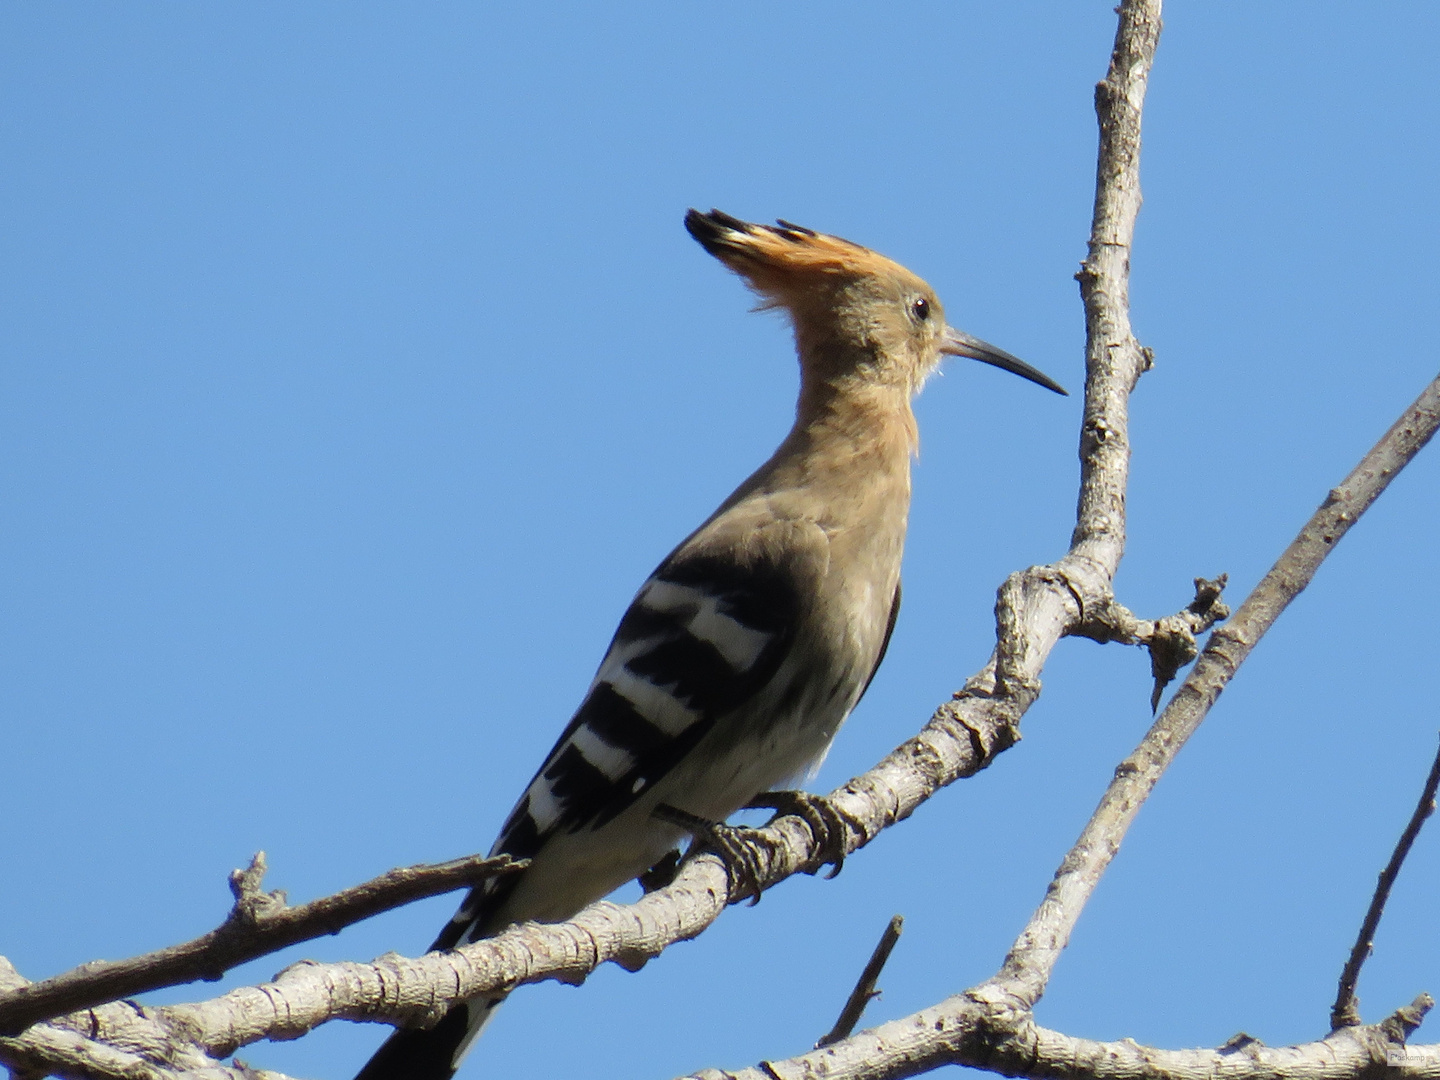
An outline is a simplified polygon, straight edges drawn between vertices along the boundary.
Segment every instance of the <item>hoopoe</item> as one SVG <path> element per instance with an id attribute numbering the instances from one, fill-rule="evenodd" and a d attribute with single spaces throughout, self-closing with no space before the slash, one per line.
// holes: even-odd
<path id="1" fill-rule="evenodd" d="M 1002 367 L 1063 395 L 1062 387 L 1023 361 L 949 326 L 933 289 L 904 267 L 857 244 L 785 222 L 769 227 L 691 209 L 684 222 L 692 237 L 758 294 L 761 308 L 781 309 L 793 323 L 802 376 L 794 426 L 774 454 L 659 565 L 627 609 L 583 702 L 503 826 L 491 853 L 531 859 L 528 870 L 474 889 L 430 948 L 434 951 L 474 942 L 522 920 L 561 921 L 661 862 L 687 832 L 695 834 L 750 804 L 779 805 L 762 794 L 813 769 L 868 686 L 886 650 L 900 605 L 900 566 L 910 498 L 910 461 L 919 439 L 910 401 L 947 353 Z M 365 1067 L 357 1080 L 443 1080 L 451 1076 L 499 1002 L 485 998 L 454 1007 L 432 1030 L 397 1030 Z M 824 832 L 824 800 L 809 795 L 795 803 Z"/>

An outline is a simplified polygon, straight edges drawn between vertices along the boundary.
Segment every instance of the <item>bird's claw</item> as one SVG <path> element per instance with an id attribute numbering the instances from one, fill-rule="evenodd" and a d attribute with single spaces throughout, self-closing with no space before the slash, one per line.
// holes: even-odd
<path id="1" fill-rule="evenodd" d="M 725 866 L 731 883 L 729 901 L 733 905 L 749 898 L 752 906 L 759 902 L 762 893 L 763 867 L 756 845 L 767 843 L 754 829 L 712 822 L 662 802 L 651 813 L 657 818 L 679 826 L 691 834 L 694 842 L 686 857 L 702 849 L 711 851 L 719 857 Z"/>
<path id="2" fill-rule="evenodd" d="M 816 842 L 816 857 L 806 869 L 807 873 L 816 874 L 822 866 L 830 865 L 834 868 L 826 875 L 827 880 L 834 877 L 842 870 L 847 851 L 848 832 L 852 829 L 862 837 L 865 832 L 861 823 L 826 797 L 795 790 L 762 792 L 745 805 L 747 809 L 772 809 L 777 811 L 771 820 L 788 815 L 798 816 L 807 823 Z"/>

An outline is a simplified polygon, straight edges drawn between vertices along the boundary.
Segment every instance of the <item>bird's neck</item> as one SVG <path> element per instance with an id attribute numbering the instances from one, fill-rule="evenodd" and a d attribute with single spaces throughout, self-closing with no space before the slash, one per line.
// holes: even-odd
<path id="1" fill-rule="evenodd" d="M 907 389 L 850 374 L 837 378 L 803 377 L 791 438 L 800 438 L 813 448 L 829 447 L 842 454 L 878 455 L 886 459 L 894 458 L 908 467 L 908 459 L 918 452 L 918 430 Z"/>
<path id="2" fill-rule="evenodd" d="M 918 451 L 918 432 L 910 403 L 917 388 L 901 377 L 909 366 L 888 355 L 879 343 L 857 334 L 837 335 L 829 325 L 822 330 L 807 320 L 796 318 L 796 344 L 800 359 L 801 383 L 797 405 L 795 433 L 809 432 L 813 438 L 850 445 L 856 450 L 898 453 L 904 463 Z"/>
<path id="3" fill-rule="evenodd" d="M 766 515 L 815 521 L 828 532 L 832 544 L 859 545 L 867 551 L 865 558 L 882 558 L 898 566 L 910 499 L 910 460 L 915 444 L 915 424 L 907 396 L 836 384 L 820 385 L 804 378 L 795 424 L 773 455 L 720 506 L 706 525 L 752 499 Z"/>
<path id="4" fill-rule="evenodd" d="M 893 502 L 902 521 L 908 503 L 910 487 L 910 459 L 917 445 L 916 425 L 907 395 L 873 385 L 804 379 L 802 385 L 795 425 L 761 474 L 767 477 L 760 484 L 771 491 L 802 487 L 820 496 L 841 519 L 872 509 L 877 499 L 887 505 Z"/>

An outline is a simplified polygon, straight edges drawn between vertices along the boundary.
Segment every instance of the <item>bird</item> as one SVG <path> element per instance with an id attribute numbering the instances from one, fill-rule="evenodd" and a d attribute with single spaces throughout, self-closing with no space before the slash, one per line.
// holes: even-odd
<path id="1" fill-rule="evenodd" d="M 525 871 L 474 887 L 430 949 L 455 949 L 525 920 L 562 921 L 632 879 L 673 864 L 683 837 L 719 837 L 727 818 L 747 804 L 797 808 L 822 833 L 835 817 L 823 798 L 776 789 L 811 773 L 868 687 L 887 649 L 901 603 L 900 570 L 911 492 L 910 464 L 919 444 L 911 401 L 947 354 L 983 361 L 1064 395 L 1062 387 L 1023 360 L 950 326 L 933 289 L 903 266 L 863 246 L 779 219 L 773 227 L 691 208 L 684 221 L 690 235 L 758 295 L 758 308 L 780 310 L 792 323 L 801 376 L 794 424 L 776 451 L 659 564 L 627 608 L 581 704 L 502 826 L 491 854 L 530 860 Z M 397 1029 L 358 1074 L 357 1080 L 448 1080 L 501 1000 L 483 997 L 455 1005 L 432 1028 Z"/>

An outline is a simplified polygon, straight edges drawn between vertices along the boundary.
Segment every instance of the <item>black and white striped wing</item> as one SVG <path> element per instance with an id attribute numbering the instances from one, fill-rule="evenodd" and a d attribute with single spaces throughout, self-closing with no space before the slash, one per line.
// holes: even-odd
<path id="1" fill-rule="evenodd" d="M 672 555 L 646 582 L 624 615 L 586 697 L 506 821 L 490 854 L 535 857 L 554 834 L 600 828 L 634 803 L 673 769 L 721 718 L 762 690 L 776 673 L 794 641 L 799 617 L 799 592 L 790 573 L 771 564 L 738 565 L 721 557 Z M 431 946 L 431 950 L 450 948 L 488 933 L 488 916 L 501 908 L 521 877 L 496 878 L 473 891 Z"/>
<path id="2" fill-rule="evenodd" d="M 743 704 L 770 681 L 792 642 L 799 613 L 797 591 L 790 577 L 775 567 L 738 566 L 713 557 L 669 560 L 646 582 L 622 620 L 588 694 L 507 821 L 494 850 L 522 857 L 533 855 L 553 832 L 599 828 L 630 806 L 677 764 L 722 716 Z"/>

